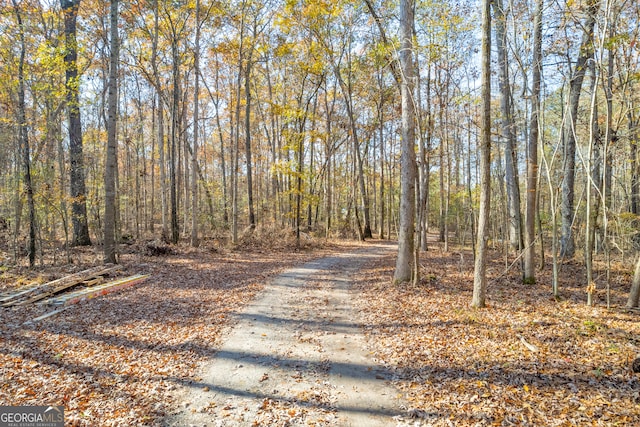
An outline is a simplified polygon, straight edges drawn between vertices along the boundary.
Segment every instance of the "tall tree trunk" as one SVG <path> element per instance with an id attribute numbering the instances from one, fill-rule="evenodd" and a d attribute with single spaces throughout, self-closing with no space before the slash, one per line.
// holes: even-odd
<path id="1" fill-rule="evenodd" d="M 160 94 L 158 94 L 157 121 L 157 141 L 159 157 L 161 207 L 161 214 L 162 230 L 161 235 L 164 240 L 168 240 L 168 211 L 167 188 L 166 152 L 165 130 L 164 117 L 164 103 Z"/>
<path id="2" fill-rule="evenodd" d="M 199 111 L 200 55 L 200 0 L 196 0 L 195 8 L 196 20 L 195 49 L 194 47 L 194 97 L 193 120 L 193 149 L 191 155 L 191 220 L 191 246 L 196 248 L 199 244 L 198 229 L 198 176 L 197 172 L 198 166 L 197 158 L 199 129 Z"/>
<path id="3" fill-rule="evenodd" d="M 177 197 L 177 180 L 176 161 L 180 162 L 178 150 L 178 142 L 180 87 L 178 43 L 178 37 L 174 30 L 171 46 L 172 56 L 172 91 L 171 114 L 170 145 L 169 153 L 170 159 L 169 175 L 170 195 L 170 242 L 174 244 L 178 243 L 179 239 L 178 210 L 177 207 L 178 202 Z"/>
<path id="4" fill-rule="evenodd" d="M 154 23 L 152 43 L 152 51 L 151 64 L 153 72 L 154 82 L 153 82 L 156 92 L 157 104 L 157 108 L 156 112 L 157 116 L 156 123 L 157 128 L 155 133 L 156 141 L 158 147 L 160 178 L 161 214 L 162 229 L 161 234 L 163 239 L 168 240 L 168 212 L 166 181 L 165 137 L 164 120 L 164 102 L 162 94 L 162 85 L 159 74 L 157 61 L 158 53 L 159 21 L 159 17 L 158 0 L 154 0 L 153 4 L 154 16 Z"/>
<path id="5" fill-rule="evenodd" d="M 366 189 L 363 162 L 360 145 L 355 114 L 353 108 L 352 90 L 350 80 L 348 85 L 344 80 L 337 64 L 333 63 L 335 77 L 337 78 L 344 98 L 350 125 L 350 129 L 357 162 L 357 176 L 358 186 L 362 200 L 363 206 L 364 223 L 363 238 L 372 238 L 369 199 Z"/>
<path id="6" fill-rule="evenodd" d="M 254 197 L 252 163 L 251 130 L 251 84 L 250 77 L 252 64 L 253 46 L 250 46 L 247 60 L 245 76 L 245 149 L 247 176 L 247 190 L 249 218 L 249 226 L 251 229 L 255 229 L 256 223 L 254 205 Z M 254 38 L 256 34 L 256 24 L 254 21 Z"/>
<path id="7" fill-rule="evenodd" d="M 376 79 L 378 84 L 379 94 L 379 101 L 377 104 L 377 114 L 380 150 L 380 183 L 379 196 L 380 200 L 379 207 L 379 238 L 384 240 L 385 236 L 384 228 L 385 218 L 385 163 L 386 153 L 384 137 L 384 110 L 383 110 L 385 98 L 384 91 L 384 81 L 382 69 L 380 69 L 376 74 Z"/>
<path id="8" fill-rule="evenodd" d="M 325 185 L 325 214 L 326 218 L 325 231 L 325 236 L 328 238 L 331 232 L 333 212 L 333 195 L 332 172 L 334 146 L 332 126 L 333 121 L 332 118 L 336 100 L 335 93 L 337 89 L 334 85 L 333 90 L 333 94 L 331 104 L 329 101 L 330 95 L 326 89 L 324 95 L 326 136 L 325 141 L 326 172 Z"/>
<path id="9" fill-rule="evenodd" d="M 296 228 L 296 247 L 299 248 L 301 241 L 301 211 L 302 189 L 302 184 L 303 180 L 302 178 L 304 163 L 304 150 L 303 146 L 304 138 L 303 134 L 304 130 L 304 119 L 299 119 L 299 126 L 297 138 L 298 142 L 296 145 L 297 156 L 296 161 L 296 222 L 295 226 Z"/>
<path id="10" fill-rule="evenodd" d="M 231 241 L 234 245 L 238 243 L 238 178 L 239 152 L 238 139 L 239 113 L 240 109 L 239 100 L 240 95 L 239 91 L 236 87 L 236 103 L 235 112 L 230 111 L 230 125 L 231 131 L 230 135 L 231 145 L 231 227 Z M 242 67 L 240 66 L 238 73 L 238 79 L 237 84 L 240 88 Z"/>
<path id="11" fill-rule="evenodd" d="M 423 124 L 424 129 L 421 129 L 421 144 L 422 148 L 421 159 L 421 180 L 420 203 L 423 212 L 421 216 L 421 231 L 422 235 L 420 240 L 421 244 L 421 250 L 428 251 L 428 244 L 427 240 L 428 236 L 429 197 L 430 177 L 430 161 L 431 143 L 433 127 L 433 118 L 431 110 L 431 66 L 427 64 L 426 100 L 426 119 Z"/>
<path id="12" fill-rule="evenodd" d="M 108 97 L 107 146 L 104 183 L 105 191 L 104 248 L 104 263 L 117 263 L 116 222 L 117 211 L 116 198 L 116 177 L 118 170 L 116 128 L 117 123 L 118 71 L 119 51 L 118 28 L 118 0 L 111 0 L 110 13 L 110 44 L 108 90 Z"/>
<path id="13" fill-rule="evenodd" d="M 604 147 L 604 165 L 603 184 L 604 203 L 605 214 L 611 206 L 612 189 L 613 181 L 613 161 L 612 156 L 613 150 L 613 146 L 617 141 L 616 131 L 613 127 L 614 112 L 613 111 L 613 84 L 614 68 L 615 48 L 611 45 L 614 44 L 616 12 L 609 9 L 607 16 L 609 30 L 608 39 L 609 47 L 608 45 L 607 75 L 604 81 L 604 91 L 606 98 L 606 123 Z M 612 9 L 610 3 L 606 6 Z"/>
<path id="14" fill-rule="evenodd" d="M 441 137 L 439 143 L 439 147 L 438 151 L 439 155 L 439 242 L 446 242 L 447 238 L 446 233 L 446 221 L 447 221 L 445 208 L 446 200 L 445 201 L 446 192 L 444 176 L 445 168 L 445 146 L 446 136 L 444 135 L 445 131 L 441 130 Z M 440 94 L 439 111 L 438 110 L 439 118 L 439 123 L 443 126 L 444 121 L 443 117 L 444 105 L 445 104 L 442 98 L 442 93 Z"/>
<path id="15" fill-rule="evenodd" d="M 524 265 L 524 283 L 535 284 L 535 223 L 537 208 L 538 150 L 540 106 L 541 75 L 542 67 L 542 15 L 544 0 L 537 0 L 536 5 L 534 20 L 533 62 L 531 104 L 532 108 L 531 113 L 527 157 L 527 181 L 524 252 L 523 257 Z"/>
<path id="16" fill-rule="evenodd" d="M 215 117 L 220 147 L 220 151 L 219 155 L 221 167 L 223 200 L 223 220 L 225 227 L 228 226 L 229 219 L 228 208 L 228 197 L 227 174 L 226 160 L 224 139 L 220 117 L 220 82 L 219 84 L 220 76 L 219 74 L 220 64 L 216 55 L 215 88 L 215 96 L 211 97 L 215 108 Z"/>
<path id="17" fill-rule="evenodd" d="M 602 153 L 600 133 L 598 122 L 597 94 L 596 90 L 597 82 L 595 66 L 594 62 L 590 60 L 589 67 L 594 77 L 590 80 L 591 101 L 589 149 L 587 159 L 587 173 L 592 175 L 587 180 L 586 194 L 585 237 L 585 264 L 587 287 L 587 306 L 593 306 L 593 296 L 595 289 L 595 284 L 593 280 L 593 254 L 595 238 L 595 231 L 600 205 L 601 198 L 597 195 L 593 198 L 594 189 L 596 194 L 602 194 L 602 179 L 600 175 L 600 168 L 602 161 Z"/>
<path id="18" fill-rule="evenodd" d="M 19 27 L 20 51 L 18 70 L 18 129 L 19 143 L 22 167 L 22 175 L 24 186 L 24 192 L 27 198 L 27 203 L 29 214 L 29 237 L 27 248 L 29 262 L 29 266 L 33 267 L 35 263 L 36 251 L 36 235 L 34 194 L 32 185 L 30 151 L 26 114 L 25 87 L 25 75 L 24 68 L 26 52 L 25 31 L 21 12 L 16 0 L 12 0 L 13 5 Z"/>
<path id="19" fill-rule="evenodd" d="M 67 209 L 66 194 L 65 190 L 66 186 L 65 173 L 65 158 L 62 138 L 57 138 L 57 158 L 59 178 L 59 191 L 58 193 L 61 218 L 63 223 L 64 239 L 64 246 L 67 259 L 67 264 L 71 262 L 69 247 L 69 235 L 68 214 Z"/>
<path id="20" fill-rule="evenodd" d="M 486 275 L 487 242 L 489 233 L 490 199 L 490 164 L 491 142 L 491 71 L 490 67 L 491 61 L 491 23 L 490 6 L 491 0 L 483 0 L 482 29 L 482 96 L 480 158 L 480 201 L 476 250 L 477 250 L 474 269 L 474 285 L 471 306 L 480 308 L 485 307 L 486 291 L 487 284 Z"/>
<path id="21" fill-rule="evenodd" d="M 425 220 L 427 207 L 426 202 L 427 189 L 426 182 L 426 171 L 427 171 L 424 122 L 424 118 L 422 114 L 421 79 L 419 62 L 419 58 L 416 58 L 415 63 L 416 86 L 418 88 L 416 96 L 416 119 L 418 135 L 418 160 L 417 164 L 416 197 L 417 202 L 416 223 L 417 228 L 415 245 L 420 251 L 426 243 L 426 233 Z"/>
<path id="22" fill-rule="evenodd" d="M 506 17 L 503 6 L 503 0 L 495 0 L 494 7 L 495 17 L 496 44 L 498 57 L 499 77 L 499 87 L 501 96 L 502 136 L 505 143 L 505 176 L 506 186 L 509 236 L 511 247 L 515 250 L 520 250 L 522 246 L 521 217 L 520 206 L 520 193 L 518 179 L 518 175 L 515 130 L 515 123 L 513 118 L 511 101 L 512 97 L 509 76 L 509 61 L 507 49 Z"/>
<path id="23" fill-rule="evenodd" d="M 69 148 L 70 156 L 70 186 L 72 205 L 72 217 L 73 233 L 72 244 L 78 246 L 91 245 L 88 226 L 86 204 L 86 196 L 81 119 L 79 100 L 79 82 L 77 60 L 76 22 L 80 0 L 60 0 L 64 17 L 65 33 L 65 76 L 66 100 L 68 115 Z"/>
<path id="24" fill-rule="evenodd" d="M 594 51 L 593 42 L 593 35 L 597 12 L 600 4 L 600 0 L 588 0 L 586 21 L 583 27 L 583 33 L 578 57 L 569 81 L 569 93 L 566 110 L 568 117 L 564 119 L 563 134 L 564 149 L 561 212 L 561 256 L 566 257 L 573 257 L 575 253 L 575 245 L 572 230 L 574 210 L 575 172 L 576 137 L 575 131 L 582 85 L 586 72 L 589 59 L 593 58 Z"/>
<path id="25" fill-rule="evenodd" d="M 402 118 L 401 169 L 400 225 L 398 239 L 398 254 L 394 276 L 395 283 L 410 281 L 414 272 L 415 194 L 416 167 L 415 148 L 415 106 L 413 97 L 414 87 L 413 43 L 414 10 L 415 4 L 414 0 L 400 0 L 400 23 L 401 47 L 399 55 L 400 59 L 400 67 L 402 71 L 401 92 Z"/>
<path id="26" fill-rule="evenodd" d="M 239 212 L 238 201 L 238 185 L 239 145 L 240 115 L 241 107 L 240 102 L 242 86 L 243 65 L 244 57 L 243 51 L 244 47 L 244 25 L 245 15 L 244 10 L 245 2 L 243 2 L 242 20 L 240 30 L 240 39 L 238 65 L 236 88 L 235 113 L 231 120 L 232 142 L 232 228 L 231 233 L 232 243 L 235 244 L 238 242 L 238 216 Z"/>
<path id="27" fill-rule="evenodd" d="M 313 109 L 311 115 L 310 134 L 309 143 L 310 147 L 309 160 L 309 180 L 308 187 L 309 199 L 307 205 L 307 231 L 312 231 L 314 227 L 313 214 L 312 214 L 316 181 L 314 181 L 315 172 L 314 167 L 315 148 L 316 130 L 317 104 L 318 106 L 319 96 L 315 95 L 313 103 Z"/>

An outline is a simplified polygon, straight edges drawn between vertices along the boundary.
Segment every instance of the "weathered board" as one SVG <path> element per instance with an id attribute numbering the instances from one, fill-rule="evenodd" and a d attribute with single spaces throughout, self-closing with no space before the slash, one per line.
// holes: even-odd
<path id="1" fill-rule="evenodd" d="M 6 303 L 16 299 L 18 299 L 28 294 L 34 292 L 38 288 L 43 286 L 44 284 L 37 283 L 33 283 L 24 287 L 23 287 L 17 292 L 10 293 L 1 295 L 0 298 L 0 303 Z"/>
<path id="2" fill-rule="evenodd" d="M 49 299 L 43 302 L 44 304 L 59 305 L 63 305 L 63 306 L 75 304 L 81 301 L 108 294 L 127 287 L 132 286 L 145 280 L 148 276 L 138 274 L 110 282 L 68 293 L 55 297 Z"/>
<path id="3" fill-rule="evenodd" d="M 106 265 L 92 268 L 57 279 L 56 280 L 22 290 L 6 297 L 4 302 L 2 303 L 2 307 L 19 306 L 34 303 L 50 297 L 74 286 L 85 283 L 94 284 L 104 276 L 120 269 L 122 266 Z"/>

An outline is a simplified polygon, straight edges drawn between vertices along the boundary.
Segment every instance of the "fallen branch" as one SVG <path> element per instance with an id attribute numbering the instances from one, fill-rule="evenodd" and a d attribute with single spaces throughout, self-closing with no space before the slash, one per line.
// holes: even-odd
<path id="1" fill-rule="evenodd" d="M 70 308 L 72 307 L 68 306 L 53 311 L 33 319 L 24 323 L 24 325 L 29 325 L 53 316 L 65 311 Z"/>
<path id="2" fill-rule="evenodd" d="M 537 352 L 540 350 L 534 345 L 529 343 L 521 336 L 519 336 L 521 342 L 526 348 L 532 352 Z"/>

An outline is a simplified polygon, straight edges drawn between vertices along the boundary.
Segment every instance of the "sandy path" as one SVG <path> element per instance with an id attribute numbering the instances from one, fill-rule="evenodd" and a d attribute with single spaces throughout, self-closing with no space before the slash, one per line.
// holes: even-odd
<path id="1" fill-rule="evenodd" d="M 394 246 L 374 243 L 350 253 L 320 259 L 283 273 L 267 286 L 261 294 L 230 322 L 234 327 L 228 331 L 216 356 L 202 368 L 201 380 L 179 391 L 182 408 L 167 420 L 168 426 L 189 426 L 393 426 L 399 423 L 393 417 L 402 414 L 397 391 L 386 382 L 390 375 L 369 357 L 364 336 L 358 322 L 358 316 L 351 304 L 350 277 L 368 260 L 396 250 Z"/>

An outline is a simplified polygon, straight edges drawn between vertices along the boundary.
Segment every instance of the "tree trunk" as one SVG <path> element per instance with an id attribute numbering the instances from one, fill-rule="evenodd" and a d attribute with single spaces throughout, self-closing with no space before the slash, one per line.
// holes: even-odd
<path id="1" fill-rule="evenodd" d="M 64 246 L 67 259 L 67 263 L 71 263 L 69 247 L 69 233 L 68 216 L 65 189 L 65 160 L 63 143 L 62 138 L 57 138 L 57 158 L 59 177 L 59 189 L 58 196 L 60 200 L 60 213 L 63 224 L 64 238 Z"/>
<path id="2" fill-rule="evenodd" d="M 525 225 L 525 236 L 523 260 L 524 264 L 524 283 L 534 284 L 536 280 L 535 275 L 535 224 L 537 208 L 538 150 L 541 82 L 542 60 L 542 15 L 544 0 L 537 0 L 534 19 L 533 64 L 532 78 L 531 109 L 529 136 L 527 154 L 527 183 Z"/>
<path id="3" fill-rule="evenodd" d="M 229 219 L 228 208 L 228 197 L 227 174 L 226 160 L 224 139 L 220 117 L 220 86 L 219 82 L 220 78 L 219 73 L 220 66 L 217 55 L 216 57 L 215 86 L 215 95 L 212 99 L 215 109 L 215 117 L 218 134 L 220 150 L 219 156 L 220 160 L 222 180 L 223 210 L 223 220 L 225 227 L 228 226 Z"/>
<path id="4" fill-rule="evenodd" d="M 467 109 L 468 121 L 469 122 L 467 137 L 467 157 L 466 168 L 467 182 L 468 212 L 470 228 L 471 228 L 471 236 L 472 252 L 475 258 L 476 250 L 476 218 L 474 210 L 474 201 L 472 187 L 472 180 L 473 178 L 471 165 L 472 163 L 471 157 L 472 149 L 472 121 L 474 116 L 477 116 L 477 106 L 474 107 L 474 115 L 472 113 L 470 104 Z M 469 84 L 469 77 L 467 74 L 467 81 Z"/>
<path id="5" fill-rule="evenodd" d="M 626 307 L 630 308 L 634 308 L 639 306 L 640 300 L 640 256 L 639 256 L 636 264 L 634 277 L 627 302 Z"/>
<path id="6" fill-rule="evenodd" d="M 378 77 L 379 84 L 381 91 L 378 113 L 379 128 L 380 156 L 380 184 L 379 195 L 380 199 L 379 214 L 379 238 L 384 240 L 385 236 L 384 228 L 385 222 L 385 164 L 386 152 L 384 138 L 384 116 L 383 105 L 384 95 L 382 94 L 383 84 L 383 80 L 381 74 Z"/>
<path id="7" fill-rule="evenodd" d="M 573 257 L 575 253 L 575 245 L 572 230 L 574 210 L 575 168 L 576 140 L 575 130 L 582 85 L 586 72 L 589 59 L 593 58 L 594 51 L 593 42 L 593 35 L 597 12 L 599 8 L 600 0 L 588 0 L 587 16 L 579 52 L 575 67 L 570 77 L 568 103 L 566 109 L 568 116 L 564 119 L 563 134 L 564 149 L 561 212 L 561 257 Z"/>
<path id="8" fill-rule="evenodd" d="M 416 256 L 420 255 L 418 251 L 422 249 L 426 236 L 425 223 L 424 221 L 426 214 L 426 177 L 425 171 L 426 167 L 426 156 L 425 139 L 424 124 L 422 112 L 421 81 L 419 58 L 416 58 L 414 65 L 415 71 L 417 91 L 415 100 L 416 112 L 416 120 L 418 135 L 418 147 L 416 189 L 416 199 L 417 203 L 416 216 L 416 233 L 415 238 L 416 252 Z"/>
<path id="9" fill-rule="evenodd" d="M 640 214 L 640 178 L 638 159 L 638 119 L 634 119 L 633 109 L 630 108 L 627 114 L 628 118 L 629 142 L 629 163 L 631 171 L 631 212 L 637 215 Z"/>
<path id="10" fill-rule="evenodd" d="M 247 185 L 248 208 L 249 214 L 249 228 L 254 229 L 256 225 L 253 192 L 254 194 L 253 184 L 252 161 L 251 132 L 251 97 L 250 78 L 252 63 L 253 46 L 250 46 L 247 60 L 245 76 L 245 149 L 246 163 Z M 256 27 L 254 22 L 254 38 L 256 34 Z"/>
<path id="11" fill-rule="evenodd" d="M 163 239 L 167 239 L 168 233 L 168 226 L 167 213 L 168 207 L 167 200 L 166 177 L 165 145 L 164 122 L 164 101 L 162 95 L 162 86 L 158 69 L 157 57 L 158 52 L 159 18 L 158 0 L 154 0 L 153 4 L 154 16 L 154 24 L 152 44 L 152 49 L 151 64 L 153 71 L 157 102 L 157 115 L 156 124 L 157 128 L 155 134 L 157 141 L 159 159 L 160 179 L 161 213 L 162 230 L 161 233 Z"/>
<path id="12" fill-rule="evenodd" d="M 76 21 L 80 0 L 61 0 L 61 7 L 64 15 L 65 35 L 65 76 L 66 100 L 68 115 L 69 148 L 70 156 L 70 186 L 72 205 L 72 222 L 73 230 L 72 245 L 76 246 L 91 245 L 88 226 L 86 204 L 86 195 L 81 118 L 79 103 L 79 83 L 77 59 Z"/>
<path id="13" fill-rule="evenodd" d="M 602 191 L 602 179 L 600 175 L 600 168 L 602 161 L 602 154 L 600 132 L 598 124 L 597 93 L 596 94 L 597 78 L 593 77 L 590 81 L 592 98 L 591 102 L 589 147 L 587 159 L 587 173 L 591 175 L 587 180 L 586 194 L 585 235 L 585 264 L 587 288 L 587 306 L 593 306 L 593 296 L 595 289 L 595 284 L 593 280 L 593 253 L 594 247 L 596 226 L 601 199 L 599 195 Z M 595 63 L 590 60 L 589 67 L 593 76 L 596 76 Z M 595 189 L 596 197 L 591 197 Z"/>
<path id="14" fill-rule="evenodd" d="M 242 20 L 240 26 L 240 38 L 237 79 L 235 90 L 235 108 L 234 117 L 231 117 L 232 147 L 232 214 L 231 237 L 233 245 L 238 243 L 238 219 L 239 211 L 238 202 L 239 144 L 240 116 L 241 107 L 240 103 L 242 83 L 244 52 L 243 54 L 244 44 L 244 31 L 245 21 L 244 4 L 243 2 Z"/>
<path id="15" fill-rule="evenodd" d="M 410 281 L 414 272 L 414 241 L 415 219 L 415 187 L 416 173 L 415 142 L 415 106 L 413 96 L 414 87 L 413 44 L 414 9 L 414 0 L 400 0 L 400 21 L 401 47 L 399 55 L 400 59 L 400 67 L 402 71 L 401 92 L 402 120 L 401 165 L 401 189 L 400 212 L 400 223 L 398 239 L 398 254 L 394 276 L 395 283 Z"/>
<path id="16" fill-rule="evenodd" d="M 446 193 L 444 177 L 444 173 L 445 167 L 444 163 L 445 149 L 445 139 L 444 132 L 441 130 L 441 137 L 439 143 L 439 151 L 438 149 L 439 157 L 439 242 L 445 242 L 447 238 L 446 233 L 446 226 L 445 197 Z M 441 125 L 444 122 L 443 117 L 444 103 L 442 99 L 442 94 L 440 94 L 440 98 L 439 121 Z"/>
<path id="17" fill-rule="evenodd" d="M 362 155 L 360 149 L 360 141 L 358 136 L 357 127 L 353 106 L 351 84 L 347 85 L 342 76 L 340 70 L 336 64 L 333 64 L 334 71 L 345 100 L 350 126 L 351 134 L 355 151 L 357 163 L 356 165 L 358 174 L 357 175 L 358 186 L 362 200 L 363 206 L 364 223 L 363 238 L 371 238 L 372 234 L 370 216 L 369 200 L 365 184 L 363 162 Z"/>
<path id="18" fill-rule="evenodd" d="M 491 59 L 491 23 L 490 6 L 491 0 L 483 0 L 482 31 L 482 99 L 481 122 L 480 171 L 480 202 L 476 248 L 477 248 L 474 271 L 474 285 L 471 306 L 480 308 L 485 307 L 486 291 L 487 282 L 486 275 L 487 244 L 489 227 L 490 203 L 490 164 L 491 142 L 491 71 L 490 67 Z"/>
<path id="19" fill-rule="evenodd" d="M 177 179 L 176 162 L 180 160 L 178 152 L 179 103 L 180 99 L 179 64 L 178 44 L 179 42 L 174 30 L 173 38 L 171 43 L 172 59 L 172 86 L 171 121 L 169 158 L 170 164 L 169 170 L 170 200 L 170 233 L 169 238 L 171 243 L 176 244 L 179 240 L 178 212 L 177 207 L 178 202 L 177 197 Z"/>
<path id="20" fill-rule="evenodd" d="M 27 197 L 27 203 L 29 215 L 29 237 L 27 249 L 30 268 L 35 265 L 36 249 L 35 207 L 34 200 L 34 194 L 32 185 L 30 151 L 26 114 L 25 87 L 25 75 L 24 68 L 26 52 L 25 29 L 22 20 L 22 15 L 16 0 L 12 0 L 19 28 L 20 48 L 20 52 L 18 70 L 18 110 L 17 114 L 18 118 L 19 143 L 22 167 L 22 176 L 24 184 L 24 192 Z"/>
<path id="21" fill-rule="evenodd" d="M 334 144 L 332 132 L 332 117 L 335 107 L 336 98 L 335 96 L 336 88 L 334 85 L 332 100 L 333 101 L 329 102 L 329 93 L 325 90 L 324 102 L 326 118 L 325 156 L 326 158 L 325 199 L 325 214 L 326 218 L 325 231 L 325 237 L 329 237 L 331 232 L 333 212 L 333 203 L 332 166 L 333 160 Z"/>
<path id="22" fill-rule="evenodd" d="M 384 110 L 383 110 L 385 98 L 384 93 L 384 80 L 381 68 L 376 74 L 376 80 L 378 84 L 379 94 L 379 101 L 377 104 L 378 112 L 378 138 L 380 142 L 380 187 L 379 232 L 379 238 L 384 240 L 384 224 L 385 216 L 384 212 L 385 208 L 385 191 L 384 180 L 385 176 L 384 171 L 384 163 L 386 156 L 384 138 Z"/>
<path id="23" fill-rule="evenodd" d="M 500 101 L 502 120 L 502 136 L 505 143 L 505 175 L 507 199 L 508 223 L 510 244 L 513 250 L 520 250 L 522 246 L 521 215 L 520 208 L 520 193 L 518 179 L 518 175 L 515 130 L 515 123 L 513 118 L 511 102 L 512 97 L 509 76 L 508 54 L 507 49 L 506 18 L 503 7 L 503 0 L 495 0 L 494 6 L 495 16 L 496 45 L 497 49 L 499 73 L 499 86 L 501 97 Z"/>
<path id="24" fill-rule="evenodd" d="M 298 119 L 298 125 L 299 125 L 297 138 L 298 142 L 296 145 L 297 156 L 296 163 L 296 222 L 296 247 L 300 249 L 301 237 L 300 233 L 302 220 L 301 217 L 302 184 L 302 178 L 304 163 L 304 151 L 303 147 L 304 137 L 304 119 Z"/>
<path id="25" fill-rule="evenodd" d="M 193 149 L 191 155 L 191 220 L 191 246 L 196 248 L 199 244 L 198 229 L 198 178 L 197 169 L 198 165 L 197 160 L 199 125 L 199 81 L 200 73 L 199 74 L 200 63 L 200 0 L 196 0 L 195 8 L 196 20 L 195 49 L 194 47 L 194 97 L 193 120 Z"/>
<path id="26" fill-rule="evenodd" d="M 111 0 L 110 13 L 110 43 L 109 66 L 108 93 L 107 150 L 106 156 L 104 185 L 105 189 L 104 248 L 104 263 L 117 263 L 116 222 L 116 177 L 118 169 L 117 164 L 117 141 L 116 136 L 117 114 L 118 81 L 117 77 L 119 54 L 118 25 L 118 0 Z"/>
<path id="27" fill-rule="evenodd" d="M 314 167 L 315 148 L 316 130 L 317 104 L 319 96 L 315 95 L 314 100 L 313 109 L 311 114 L 310 137 L 309 143 L 310 147 L 309 162 L 309 181 L 308 186 L 309 198 L 307 206 L 307 231 L 312 231 L 314 227 L 313 214 L 312 214 L 316 181 L 314 181 L 315 172 Z"/>
<path id="28" fill-rule="evenodd" d="M 423 212 L 420 219 L 421 223 L 420 229 L 422 234 L 420 240 L 421 246 L 421 250 L 427 251 L 428 249 L 429 203 L 430 171 L 430 161 L 431 143 L 433 127 L 433 119 L 431 109 L 431 66 L 427 64 L 426 100 L 426 119 L 423 124 L 424 129 L 421 129 L 421 171 L 421 180 L 420 205 Z"/>

